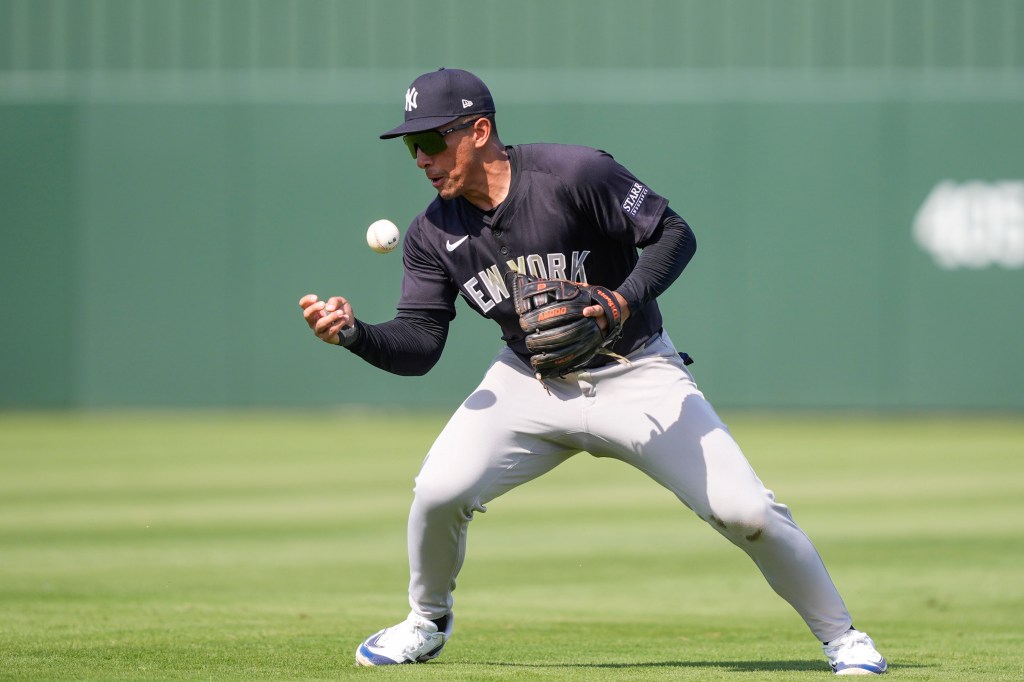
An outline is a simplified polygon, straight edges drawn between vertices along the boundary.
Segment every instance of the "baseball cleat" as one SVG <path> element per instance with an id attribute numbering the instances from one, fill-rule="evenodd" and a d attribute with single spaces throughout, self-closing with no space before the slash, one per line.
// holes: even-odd
<path id="1" fill-rule="evenodd" d="M 445 630 L 440 632 L 435 623 L 411 612 L 406 620 L 394 626 L 381 630 L 368 638 L 358 648 L 355 656 L 357 666 L 375 666 L 425 662 L 438 656 L 451 635 L 453 626 L 453 615 L 449 614 Z"/>
<path id="2" fill-rule="evenodd" d="M 845 634 L 823 646 L 823 651 L 829 659 L 833 672 L 837 675 L 877 675 L 885 673 L 887 669 L 887 663 L 885 659 L 875 648 L 873 640 L 865 633 L 852 629 Z"/>

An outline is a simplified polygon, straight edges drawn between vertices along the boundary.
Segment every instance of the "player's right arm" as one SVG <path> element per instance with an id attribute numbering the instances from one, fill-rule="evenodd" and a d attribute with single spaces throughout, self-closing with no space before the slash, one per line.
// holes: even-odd
<path id="1" fill-rule="evenodd" d="M 315 295 L 306 295 L 299 301 L 308 325 L 320 339 L 328 343 L 341 345 L 374 366 L 394 374 L 419 376 L 427 373 L 439 359 L 446 341 L 451 320 L 455 317 L 455 302 L 458 291 L 436 253 L 439 238 L 443 250 L 443 235 L 434 224 L 427 220 L 424 212 L 412 221 L 403 242 L 403 271 L 402 294 L 397 305 L 398 311 L 393 320 L 377 324 L 369 324 L 356 318 L 348 301 L 341 297 L 333 297 L 322 303 Z"/>
<path id="2" fill-rule="evenodd" d="M 348 301 L 342 297 L 334 297 L 321 302 L 316 295 L 310 294 L 301 298 L 299 303 L 307 323 L 317 337 L 327 343 L 343 346 L 369 363 L 391 373 L 408 376 L 418 376 L 427 373 L 439 359 L 446 341 L 451 315 L 445 311 L 423 310 L 400 310 L 393 320 L 378 324 L 369 324 L 357 320 Z"/>

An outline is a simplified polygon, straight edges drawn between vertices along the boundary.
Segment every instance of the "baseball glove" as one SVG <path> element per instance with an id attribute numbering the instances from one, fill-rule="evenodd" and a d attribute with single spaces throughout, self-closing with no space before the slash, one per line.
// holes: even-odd
<path id="1" fill-rule="evenodd" d="M 526 346 L 531 355 L 530 361 L 539 379 L 561 376 L 579 370 L 598 354 L 616 355 L 609 350 L 622 333 L 622 310 L 612 291 L 606 288 L 557 279 L 535 279 L 516 273 L 513 282 L 513 297 L 521 328 L 527 333 L 525 340 Z M 595 318 L 583 316 L 583 309 L 596 304 L 603 308 L 608 325 L 603 333 Z"/>

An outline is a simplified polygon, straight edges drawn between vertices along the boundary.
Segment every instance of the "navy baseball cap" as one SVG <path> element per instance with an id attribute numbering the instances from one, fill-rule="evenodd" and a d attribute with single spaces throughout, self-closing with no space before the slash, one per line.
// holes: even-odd
<path id="1" fill-rule="evenodd" d="M 438 128 L 466 115 L 495 113 L 493 99 L 486 85 L 474 74 L 463 70 L 442 68 L 436 71 L 424 74 L 415 79 L 406 92 L 404 123 L 381 135 L 382 140 Z"/>

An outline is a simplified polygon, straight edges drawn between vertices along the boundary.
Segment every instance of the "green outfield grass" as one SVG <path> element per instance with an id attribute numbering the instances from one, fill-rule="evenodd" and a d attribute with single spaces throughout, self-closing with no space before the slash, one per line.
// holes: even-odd
<path id="1" fill-rule="evenodd" d="M 469 557 L 456 594 L 457 629 L 442 658 L 425 665 L 366 670 L 353 667 L 353 650 L 365 636 L 406 616 L 405 517 L 416 467 L 445 417 L 429 413 L 386 418 L 353 412 L 306 414 L 206 414 L 0 415 L 0 679 L 271 679 L 822 680 L 831 677 L 819 646 L 796 615 L 771 592 L 751 562 L 656 485 L 621 464 L 582 455 L 548 476 L 497 500 L 472 523 Z M 1024 418 L 947 417 L 894 419 L 725 414 L 735 434 L 763 479 L 813 538 L 861 628 L 870 632 L 891 662 L 890 678 L 913 680 L 1022 680 L 1024 668 Z"/>

